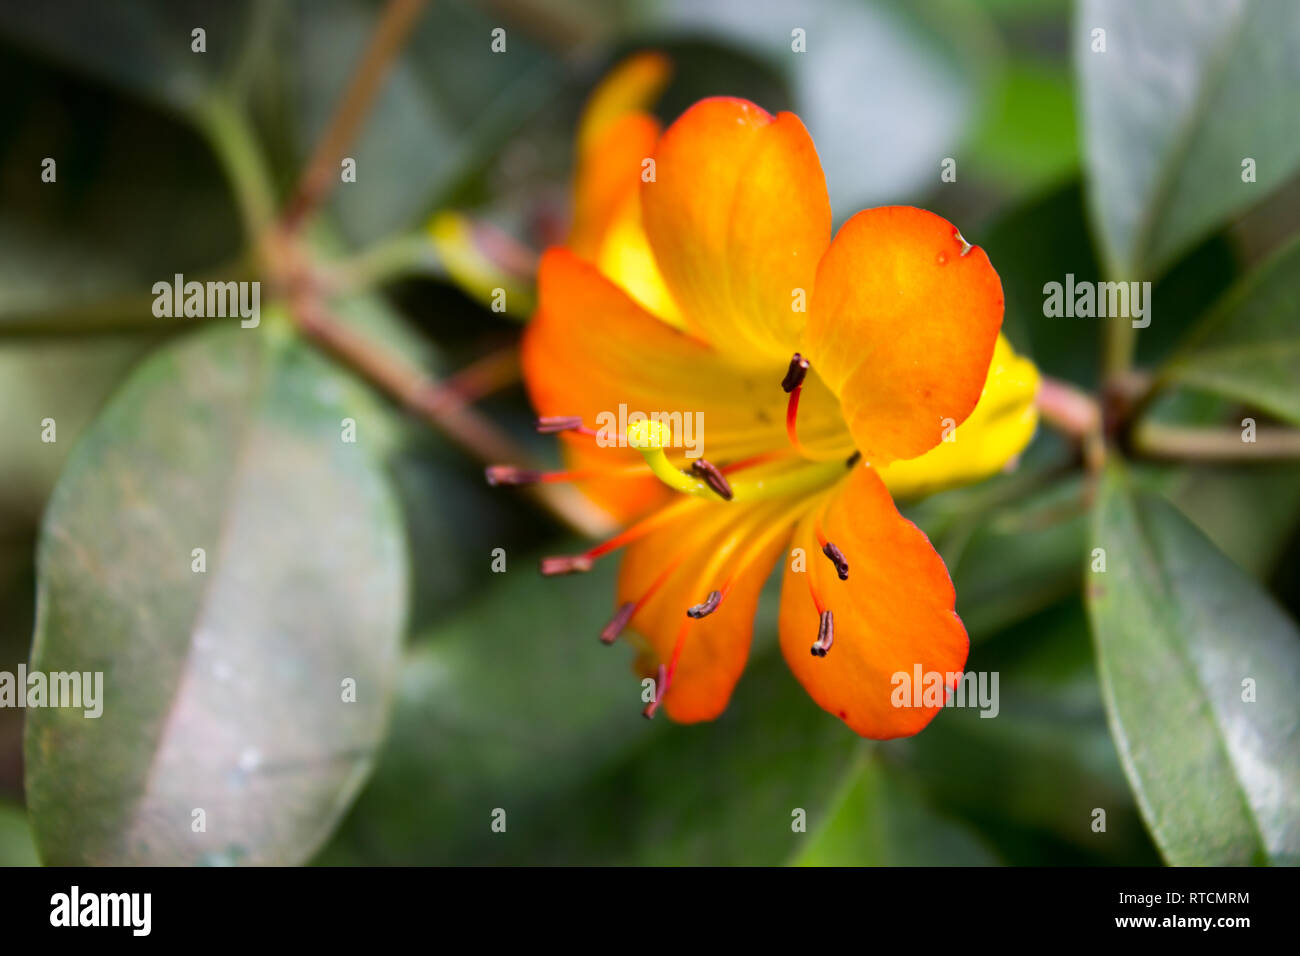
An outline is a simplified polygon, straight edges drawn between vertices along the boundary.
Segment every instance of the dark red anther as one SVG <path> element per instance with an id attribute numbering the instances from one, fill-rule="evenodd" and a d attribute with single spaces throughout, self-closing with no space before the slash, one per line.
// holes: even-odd
<path id="1" fill-rule="evenodd" d="M 534 470 L 524 469 L 507 465 L 492 465 L 485 469 L 486 480 L 490 486 L 514 486 L 532 484 L 541 480 L 542 473 Z"/>
<path id="2" fill-rule="evenodd" d="M 784 391 L 788 394 L 804 383 L 809 367 L 809 361 L 802 357 L 800 353 L 795 353 L 791 360 L 786 374 L 781 384 Z"/>
<path id="3" fill-rule="evenodd" d="M 614 643 L 627 625 L 636 609 L 636 602 L 626 602 L 620 606 L 611 619 L 600 633 L 600 640 L 607 645 Z"/>
<path id="4" fill-rule="evenodd" d="M 860 451 L 855 450 L 845 463 L 846 467 L 851 469 L 861 460 L 862 456 Z"/>
<path id="5" fill-rule="evenodd" d="M 686 613 L 690 618 L 699 619 L 707 616 L 717 609 L 721 602 L 722 598 L 722 593 L 718 590 L 712 590 L 706 597 L 705 601 L 689 608 Z"/>
<path id="6" fill-rule="evenodd" d="M 692 461 L 692 471 L 694 475 L 702 480 L 706 485 L 723 499 L 729 501 L 733 499 L 733 491 L 726 478 L 718 468 L 706 460 L 701 458 Z"/>
<path id="7" fill-rule="evenodd" d="M 832 542 L 827 541 L 823 547 L 823 552 L 831 561 L 835 567 L 840 580 L 848 580 L 849 565 L 846 558 L 837 546 Z"/>
<path id="8" fill-rule="evenodd" d="M 540 563 L 540 572 L 546 576 L 551 576 L 585 572 L 589 571 L 593 565 L 592 558 L 584 554 L 577 555 L 557 556 L 543 558 Z"/>
<path id="9" fill-rule="evenodd" d="M 811 647 L 812 656 L 825 657 L 834 642 L 834 627 L 833 614 L 830 610 L 826 610 L 821 613 L 817 640 Z"/>
<path id="10" fill-rule="evenodd" d="M 584 425 L 581 416 L 542 416 L 536 419 L 536 429 L 541 434 L 553 434 L 581 429 Z"/>

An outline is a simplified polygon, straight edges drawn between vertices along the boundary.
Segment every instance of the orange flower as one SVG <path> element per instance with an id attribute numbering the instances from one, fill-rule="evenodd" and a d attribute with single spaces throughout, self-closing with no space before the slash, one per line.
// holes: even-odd
<path id="1" fill-rule="evenodd" d="M 893 706 L 894 674 L 941 673 L 949 681 L 963 669 L 969 647 L 946 569 L 923 533 L 899 515 L 880 473 L 892 463 L 921 457 L 970 416 L 985 388 L 1003 314 L 1002 285 L 984 253 L 939 216 L 906 206 L 860 211 L 834 235 L 824 177 L 810 135 L 794 114 L 771 115 L 744 99 L 714 98 L 695 104 L 658 139 L 642 114 L 625 112 L 603 131 L 624 145 L 603 175 L 605 200 L 584 207 L 581 172 L 573 248 L 547 250 L 539 266 L 539 307 L 523 341 L 524 376 L 545 430 L 562 433 L 575 459 L 575 472 L 560 476 L 526 476 L 503 469 L 489 474 L 497 482 L 576 477 L 619 515 L 658 506 L 621 534 L 583 554 L 542 562 L 545 574 L 584 570 L 603 555 L 624 548 L 614 619 L 600 637 L 610 643 L 622 633 L 638 644 L 642 673 L 657 677 L 655 709 L 683 722 L 712 719 L 723 711 L 747 659 L 759 591 L 778 559 L 784 566 L 779 626 L 782 651 L 791 669 L 817 703 L 865 737 L 886 738 L 915 734 L 930 721 L 938 706 Z M 642 240 L 646 254 L 607 258 L 620 228 Z M 594 133 L 580 166 L 602 161 Z M 623 197 L 613 184 L 630 180 L 640 186 Z"/>

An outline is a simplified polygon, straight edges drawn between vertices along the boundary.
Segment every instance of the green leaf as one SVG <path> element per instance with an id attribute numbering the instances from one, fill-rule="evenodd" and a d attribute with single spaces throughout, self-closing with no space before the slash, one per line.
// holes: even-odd
<path id="1" fill-rule="evenodd" d="M 1154 838 L 1169 863 L 1189 865 L 1300 863 L 1300 764 L 1293 758 L 1300 747 L 1300 631 L 1258 584 L 1224 556 L 1173 507 L 1158 497 L 1134 493 L 1119 465 L 1111 465 L 1100 487 L 1091 544 L 1106 551 L 1106 573 L 1089 572 L 1088 599 L 1108 715 L 1126 772 Z"/>
<path id="2" fill-rule="evenodd" d="M 5 463 L 0 473 L 0 511 L 30 519 L 33 528 L 49 493 L 80 432 L 93 420 L 109 393 L 155 340 L 140 336 L 121 336 L 79 340 L 7 341 L 0 345 L 0 459 Z M 53 442 L 42 441 L 44 419 L 54 419 Z"/>
<path id="3" fill-rule="evenodd" d="M 864 744 L 809 699 L 773 647 L 774 589 L 760 605 L 754 653 L 727 710 L 716 722 L 686 726 L 642 719 L 641 687 L 627 647 L 602 648 L 595 636 L 612 611 L 616 565 L 603 563 L 582 577 L 541 579 L 533 561 L 510 553 L 506 572 L 463 614 L 440 624 L 408 654 L 390 743 L 372 782 L 320 862 L 330 864 L 586 864 L 781 863 L 792 859 L 837 812 L 840 787 Z M 966 858 L 970 840 L 942 829 L 927 848 Z M 930 857 L 899 846 L 899 862 L 923 862 Z M 506 831 L 490 829 L 497 808 L 505 811 Z M 807 833 L 792 827 L 799 809 L 806 813 Z"/>
<path id="4" fill-rule="evenodd" d="M 574 789 L 608 763 L 663 729 L 663 721 L 647 722 L 640 715 L 640 683 L 631 668 L 627 647 L 604 648 L 596 637 L 612 612 L 617 562 L 600 562 L 590 574 L 559 578 L 540 577 L 535 556 L 507 551 L 505 569 L 460 613 L 441 622 L 415 642 L 404 662 L 391 734 L 377 772 L 321 861 L 328 863 L 426 864 L 494 860 L 526 861 L 524 820 L 532 808 Z M 498 806 L 507 810 L 507 837 L 490 831 L 490 812 Z M 478 556 L 485 568 L 493 561 L 487 547 Z"/>
<path id="5" fill-rule="evenodd" d="M 408 575 L 401 519 L 394 495 L 366 444 L 368 398 L 311 351 L 286 338 L 279 316 L 265 316 L 258 332 L 229 326 L 211 329 L 158 352 L 139 368 L 75 449 L 47 510 L 38 556 L 38 613 L 31 668 L 43 672 L 103 672 L 102 716 L 88 719 L 81 708 L 29 709 L 25 743 L 27 798 L 43 859 L 50 864 L 299 863 L 316 851 L 364 779 L 382 737 L 404 624 Z M 358 442 L 341 441 L 341 421 L 356 417 Z M 206 571 L 194 571 L 194 548 L 206 549 Z M 344 681 L 355 680 L 355 702 L 345 702 Z M 196 810 L 204 811 L 206 829 L 198 832 Z"/>
<path id="6" fill-rule="evenodd" d="M 253 6 L 248 0 L 226 0 L 218 5 L 201 0 L 118 0 L 111 5 L 94 0 L 64 0 L 48 5 L 6 4 L 0 8 L 0 34 L 53 58 L 64 65 L 103 80 L 144 99 L 179 110 L 191 109 L 211 86 L 231 68 L 244 44 Z M 205 29 L 205 52 L 194 52 L 192 30 Z"/>
<path id="7" fill-rule="evenodd" d="M 883 865 L 984 866 L 998 862 L 989 849 L 963 826 L 940 815 L 926 805 L 914 782 L 905 779 L 903 772 L 864 755 L 853 764 L 827 820 L 793 862 L 804 866 L 870 866 Z"/>
<path id="8" fill-rule="evenodd" d="M 1033 191 L 1045 185 L 1071 178 L 1076 174 L 1079 160 L 1074 99 L 1071 78 L 1066 65 L 1025 58 L 1008 63 L 990 107 L 969 147 L 970 163 L 979 176 L 993 181 L 1001 189 L 1015 194 Z"/>
<path id="9" fill-rule="evenodd" d="M 499 155 L 511 134 L 555 92 L 564 77 L 558 62 L 533 43 L 523 29 L 508 29 L 506 54 L 491 53 L 492 29 L 509 25 L 471 3 L 430 3 L 417 23 L 349 154 L 357 163 L 357 183 L 336 189 L 330 202 L 348 240 L 359 245 L 416 225 L 469 174 Z M 282 19 L 277 47 L 292 53 L 287 121 L 295 133 L 298 157 L 304 160 L 337 107 L 337 98 L 360 58 L 376 19 L 375 5 L 354 0 L 296 0 L 293 16 Z"/>
<path id="10" fill-rule="evenodd" d="M 978 827 L 1004 860 L 1014 865 L 1154 864 L 1160 858 L 1146 836 L 1107 726 L 1082 596 L 1074 596 L 973 645 L 966 669 L 979 674 L 998 675 L 995 709 L 970 707 L 944 710 L 922 734 L 898 743 L 907 767 L 927 789 L 929 800 L 945 812 Z M 1095 809 L 1106 810 L 1106 830 L 1094 831 Z"/>
<path id="11" fill-rule="evenodd" d="M 1180 254 L 1233 215 L 1259 202 L 1300 166 L 1300 142 L 1291 125 L 1276 118 L 1292 115 L 1294 91 L 1300 84 L 1300 20 L 1287 0 L 1250 0 L 1208 4 L 1187 0 L 1157 4 L 1115 0 L 1083 0 L 1076 13 L 1074 46 L 1081 86 L 1081 109 L 1090 204 L 1111 279 L 1154 279 Z M 1243 182 L 1243 160 L 1254 159 L 1256 182 Z M 1094 30 L 1105 30 L 1105 52 L 1093 52 Z"/>
<path id="12" fill-rule="evenodd" d="M 991 78 L 989 67 L 994 41 L 983 12 L 971 5 L 938 0 L 920 5 L 881 0 L 814 0 L 800 4 L 797 16 L 792 16 L 789 5 L 771 0 L 717 0 L 707 3 L 672 0 L 644 7 L 643 27 L 675 35 L 700 35 L 762 55 L 788 74 L 795 107 L 816 143 L 837 221 L 866 206 L 896 201 L 939 184 L 942 159 L 953 155 L 972 117 L 978 113 Z M 792 29 L 804 29 L 807 53 L 792 52 Z M 734 91 L 720 87 L 714 94 L 729 94 Z"/>
<path id="13" fill-rule="evenodd" d="M 1044 314 L 1047 282 L 1066 283 L 1070 274 L 1076 283 L 1100 281 L 1102 275 L 1089 236 L 1080 184 L 1074 181 L 1017 205 L 982 233 L 968 233 L 968 238 L 984 246 L 1002 281 L 1006 303 L 1004 330 L 1017 349 L 1031 357 L 1043 373 L 1091 387 L 1098 379 L 1099 339 L 1107 322 L 1127 320 L 1051 317 Z M 1157 304 L 1149 327 L 1141 331 L 1138 354 L 1143 363 L 1158 363 L 1168 355 L 1202 312 L 1205 304 L 1224 292 L 1231 285 L 1236 263 L 1227 240 L 1217 234 L 1206 240 L 1154 285 L 1149 299 Z"/>
<path id="14" fill-rule="evenodd" d="M 7 119 L 0 160 L 12 173 L 0 182 L 0 335 L 145 326 L 168 331 L 182 326 L 186 320 L 154 317 L 152 285 L 182 272 L 190 278 L 238 279 L 239 226 L 224 179 L 207 146 L 189 126 L 124 98 L 108 95 L 42 63 L 6 54 L 0 57 L 0 85 L 26 107 Z M 43 159 L 54 159 L 54 182 L 42 182 Z"/>
<path id="15" fill-rule="evenodd" d="M 26 813 L 23 807 L 0 803 L 0 867 L 35 866 L 40 865 Z"/>
<path id="16" fill-rule="evenodd" d="M 1163 380 L 1205 389 L 1255 406 L 1285 420 L 1300 426 L 1300 288 L 1300 242 L 1294 242 L 1242 280 L 1217 303 L 1184 348 L 1169 363 L 1162 373 Z"/>

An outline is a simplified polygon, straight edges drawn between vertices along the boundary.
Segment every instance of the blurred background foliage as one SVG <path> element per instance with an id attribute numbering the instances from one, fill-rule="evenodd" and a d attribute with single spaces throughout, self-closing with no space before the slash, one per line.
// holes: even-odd
<path id="1" fill-rule="evenodd" d="M 947 561 L 973 644 L 968 668 L 1000 673 L 1000 715 L 947 709 L 916 739 L 864 743 L 819 710 L 788 674 L 776 648 L 773 593 L 760 611 L 752 661 L 725 716 L 700 727 L 643 721 L 630 660 L 594 640 L 611 608 L 614 569 L 542 581 L 534 559 L 572 546 L 565 530 L 522 497 L 486 489 L 480 460 L 352 381 L 345 385 L 376 468 L 391 478 L 401 512 L 376 534 L 405 534 L 409 559 L 376 586 L 410 581 L 404 659 L 393 677 L 387 735 L 360 729 L 350 785 L 323 771 L 339 741 L 312 749 L 314 765 L 242 797 L 257 802 L 254 859 L 335 864 L 456 863 L 1140 864 L 1295 860 L 1300 846 L 1296 705 L 1261 695 L 1263 738 L 1243 744 L 1243 727 L 1192 720 L 1143 696 L 1162 684 L 1181 702 L 1212 694 L 1183 665 L 1226 656 L 1288 676 L 1298 667 L 1300 463 L 1284 458 L 1259 463 L 1140 461 L 1097 482 L 1070 441 L 1043 426 L 1016 472 L 908 506 Z M 1120 343 L 1103 344 L 1103 321 L 1042 317 L 1044 282 L 1126 277 L 1156 282 L 1154 323 L 1135 338 L 1137 367 L 1159 371 L 1162 390 L 1141 411 L 1164 427 L 1300 422 L 1300 274 L 1285 243 L 1300 223 L 1300 138 L 1291 101 L 1300 67 L 1300 14 L 1287 2 L 1127 4 L 1119 0 L 845 0 L 601 3 L 590 0 L 434 0 L 413 29 L 353 147 L 358 182 L 335 189 L 311 239 L 326 270 L 356 280 L 333 303 L 340 317 L 436 377 L 514 343 L 526 310 L 495 314 L 449 278 L 449 260 L 424 229 L 438 211 L 456 210 L 534 250 L 563 237 L 576 122 L 585 96 L 622 55 L 648 47 L 668 53 L 675 72 L 657 110 L 666 122 L 702 95 L 733 94 L 801 114 L 818 145 L 838 222 L 865 206 L 910 202 L 946 216 L 989 253 L 1007 292 L 1006 333 L 1047 375 L 1096 392 Z M 130 447 L 121 409 L 206 384 L 217 335 L 150 312 L 152 282 L 173 275 L 257 277 L 258 266 L 244 235 L 237 167 L 255 142 L 275 196 L 289 195 L 379 17 L 368 0 L 66 1 L 0 7 L 0 594 L 0 670 L 13 671 L 32 649 L 37 538 L 56 480 L 93 481 L 96 466 L 76 444 Z M 0 710 L 0 864 L 35 863 L 34 830 L 46 861 L 140 859 L 131 848 L 87 850 L 65 821 L 89 813 L 106 829 L 137 827 L 138 778 L 95 788 L 93 760 L 38 752 L 24 788 L 22 711 Z M 484 398 L 478 408 L 536 456 L 554 458 L 516 381 Z M 311 421 L 309 381 L 275 390 L 279 405 L 222 428 L 282 428 L 289 442 Z M 48 654 L 127 652 L 86 619 L 44 627 Z M 161 744 L 145 720 L 108 713 L 97 733 L 129 737 L 123 765 L 145 764 Z M 1287 766 L 1271 798 L 1241 765 L 1254 745 Z M 186 502 L 186 461 L 156 461 L 156 489 L 167 501 Z M 1113 550 L 1105 593 L 1084 593 L 1085 557 L 1102 540 Z M 166 696 L 180 678 L 166 661 L 140 663 L 135 677 Z M 213 490 L 211 519 L 276 506 Z M 400 632 L 371 621 L 366 660 L 384 661 Z M 302 833 L 292 815 L 334 800 L 324 832 Z M 276 375 L 337 377 L 290 351 Z M 1188 771 L 1207 736 L 1219 742 L 1212 775 Z M 1089 59 L 1092 26 L 1108 26 L 1110 53 Z M 58 188 L 39 183 L 42 157 L 58 156 Z M 1259 182 L 1240 183 L 1240 155 L 1259 160 Z M 807 29 L 808 54 L 790 54 L 791 27 Z M 44 417 L 58 420 L 57 444 L 36 440 Z M 508 53 L 490 54 L 490 31 L 507 28 Z M 322 567 L 322 591 L 356 571 Z M 192 27 L 206 28 L 207 53 L 190 53 Z M 1166 549 L 1185 558 L 1176 566 L 1142 564 Z M 491 573 L 491 550 L 508 551 L 508 574 Z M 508 810 L 507 835 L 488 828 L 496 807 Z M 807 811 L 808 833 L 791 832 L 792 809 Z M 956 182 L 939 181 L 943 158 L 957 159 Z M 1106 809 L 1107 831 L 1093 832 L 1093 808 Z M 1141 66 L 1174 76 L 1166 89 Z M 165 573 L 141 556 L 140 575 Z M 1219 601 L 1197 610 L 1212 584 Z"/>

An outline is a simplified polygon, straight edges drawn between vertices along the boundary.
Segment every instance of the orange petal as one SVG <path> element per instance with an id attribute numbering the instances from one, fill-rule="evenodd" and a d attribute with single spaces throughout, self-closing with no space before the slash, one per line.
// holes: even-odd
<path id="1" fill-rule="evenodd" d="M 578 148 L 581 155 L 590 152 L 602 141 L 608 142 L 606 135 L 613 124 L 626 115 L 647 110 L 659 96 L 671 73 L 671 64 L 667 57 L 654 51 L 643 51 L 625 58 L 602 79 L 585 104 L 578 130 Z"/>
<path id="2" fill-rule="evenodd" d="M 954 591 L 945 566 L 923 533 L 898 513 L 882 481 L 872 468 L 858 466 L 818 509 L 801 521 L 791 545 L 806 550 L 806 572 L 787 569 L 783 584 L 780 617 L 781 646 L 788 665 L 815 701 L 863 737 L 882 739 L 913 735 L 925 727 L 939 707 L 913 706 L 909 695 L 904 706 L 896 706 L 899 673 L 911 680 L 918 666 L 923 675 L 940 674 L 944 682 L 963 669 L 968 654 L 968 637 L 954 609 Z M 819 612 L 812 595 L 814 590 L 823 607 L 834 614 L 834 642 L 825 657 L 809 653 L 818 631 Z M 848 559 L 848 580 L 840 580 L 832 562 L 823 555 L 818 531 Z"/>
<path id="3" fill-rule="evenodd" d="M 914 458 L 941 442 L 945 428 L 961 424 L 976 405 L 983 388 L 1004 312 L 1001 283 L 982 249 L 966 244 L 956 229 L 940 216 L 910 207 L 884 207 L 857 213 L 839 231 L 819 265 L 804 341 L 804 351 L 833 392 L 837 392 L 854 441 L 868 463 L 881 467 L 896 459 Z"/>
<path id="4" fill-rule="evenodd" d="M 629 477 L 625 474 L 612 474 L 611 477 L 593 477 L 576 481 L 575 486 L 587 497 L 621 524 L 643 516 L 655 508 L 666 504 L 678 495 L 649 473 L 646 477 Z M 585 473 L 610 471 L 644 465 L 644 460 L 637 450 L 599 447 L 588 438 L 576 437 L 572 439 L 562 438 L 565 466 L 568 470 Z"/>
<path id="5" fill-rule="evenodd" d="M 644 674 L 652 677 L 658 663 L 672 670 L 662 705 L 670 718 L 681 723 L 711 720 L 723 712 L 747 661 L 758 597 L 777 557 L 782 552 L 794 524 L 790 502 L 764 502 L 746 506 L 702 501 L 629 547 L 620 570 L 618 604 L 638 601 L 654 587 L 653 593 L 632 617 L 631 626 L 645 641 Z M 711 590 L 726 590 L 717 610 L 697 620 L 687 616 L 687 609 L 704 601 Z M 669 568 L 671 572 L 656 589 L 655 584 Z"/>
<path id="6" fill-rule="evenodd" d="M 786 397 L 778 385 L 784 368 L 748 371 L 726 364 L 709 346 L 659 321 L 630 299 L 626 293 L 567 249 L 551 249 L 542 257 L 538 279 L 539 309 L 524 334 L 522 361 L 526 385 L 539 415 L 580 415 L 590 428 L 609 428 L 612 439 L 622 437 L 612 424 L 635 413 L 676 415 L 673 431 L 683 458 L 702 453 L 719 465 L 746 455 L 782 447 L 785 443 L 783 419 Z M 620 455 L 614 464 L 621 467 L 628 461 Z"/>
<path id="7" fill-rule="evenodd" d="M 651 155 L 659 133 L 659 124 L 652 116 L 642 113 L 630 113 L 612 120 L 590 148 L 579 151 L 574 182 L 574 219 L 567 245 L 584 258 L 594 261 L 613 224 L 635 199 L 641 180 L 642 163 Z"/>
<path id="8" fill-rule="evenodd" d="M 807 312 L 799 310 L 811 293 L 818 260 L 830 241 L 831 212 L 824 177 L 812 140 L 798 117 L 786 112 L 775 117 L 746 100 L 714 97 L 695 104 L 664 132 L 655 150 L 655 180 L 640 185 L 645 230 L 665 281 L 689 327 L 739 363 L 786 363 L 795 349 Z"/>

